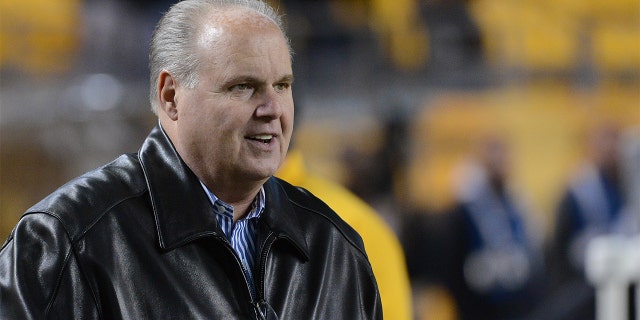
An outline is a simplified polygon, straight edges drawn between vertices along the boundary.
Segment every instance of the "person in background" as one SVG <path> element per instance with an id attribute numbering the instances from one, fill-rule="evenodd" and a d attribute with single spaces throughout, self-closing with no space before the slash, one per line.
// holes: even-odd
<path id="1" fill-rule="evenodd" d="M 276 176 L 292 184 L 305 188 L 324 201 L 361 235 L 379 287 L 383 309 L 384 319 L 405 320 L 413 319 L 411 288 L 407 271 L 404 253 L 399 241 L 393 231 L 371 206 L 344 187 L 309 171 L 305 165 L 302 152 L 293 148 L 288 154 L 284 163 L 276 174 Z"/>
<path id="2" fill-rule="evenodd" d="M 447 285 L 455 299 L 460 319 L 486 319 L 490 320 L 509 319 L 522 319 L 532 313 L 543 297 L 545 288 L 544 267 L 541 242 L 532 223 L 531 211 L 511 184 L 509 150 L 506 141 L 498 134 L 490 134 L 480 141 L 477 156 L 462 168 L 457 193 L 457 202 L 450 215 L 452 250 L 450 278 Z"/>
<path id="3" fill-rule="evenodd" d="M 595 290 L 587 281 L 585 273 L 585 253 L 589 241 L 597 236 L 615 233 L 624 234 L 633 234 L 637 225 L 629 211 L 625 197 L 621 173 L 620 130 L 614 123 L 600 123 L 593 128 L 587 137 L 587 155 L 571 178 L 560 200 L 556 216 L 556 222 L 548 252 L 553 278 L 553 293 L 556 300 L 564 301 L 554 313 L 557 319 L 576 319 L 595 318 Z"/>
<path id="4" fill-rule="evenodd" d="M 383 319 L 378 287 L 360 236 L 331 209 L 312 194 L 272 176 L 285 159 L 293 129 L 293 113 L 291 51 L 278 14 L 264 2 L 255 0 L 186 0 L 173 5 L 158 24 L 151 43 L 150 56 L 151 83 L 150 102 L 159 120 L 136 154 L 127 154 L 62 186 L 26 212 L 0 250 L 0 319 Z"/>

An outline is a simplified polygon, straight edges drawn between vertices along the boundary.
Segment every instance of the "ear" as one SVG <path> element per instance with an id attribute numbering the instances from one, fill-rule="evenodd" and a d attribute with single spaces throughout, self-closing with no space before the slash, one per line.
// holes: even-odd
<path id="1" fill-rule="evenodd" d="M 158 87 L 158 91 L 160 103 L 160 108 L 170 119 L 174 121 L 178 119 L 178 114 L 176 96 L 176 86 L 177 84 L 174 77 L 170 73 L 163 69 L 159 75 Z"/>

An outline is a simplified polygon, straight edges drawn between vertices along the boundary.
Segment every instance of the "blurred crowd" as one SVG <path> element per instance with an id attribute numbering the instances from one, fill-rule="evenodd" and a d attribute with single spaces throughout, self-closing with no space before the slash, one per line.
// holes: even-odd
<path id="1" fill-rule="evenodd" d="M 409 271 L 416 290 L 445 289 L 454 304 L 458 319 L 595 319 L 595 285 L 588 280 L 585 268 L 586 255 L 590 241 L 603 235 L 633 238 L 637 233 L 640 210 L 635 203 L 640 195 L 637 183 L 626 180 L 625 173 L 640 170 L 637 151 L 634 158 L 624 158 L 622 148 L 638 148 L 639 143 L 637 132 L 633 140 L 623 141 L 620 128 L 607 123 L 593 127 L 587 138 L 587 153 L 568 177 L 558 198 L 558 203 L 551 214 L 552 226 L 546 235 L 535 220 L 540 214 L 527 200 L 526 192 L 514 185 L 511 148 L 504 137 L 492 135 L 480 138 L 469 159 L 462 160 L 454 175 L 454 193 L 452 202 L 440 211 L 427 213 L 423 210 L 415 210 L 404 215 L 400 233 L 404 244 Z M 633 301 L 634 291 L 633 284 L 629 283 L 629 301 Z M 629 303 L 629 314 L 635 315 L 633 303 Z"/>
<path id="2" fill-rule="evenodd" d="M 637 0 L 594 1 L 422 0 L 271 0 L 285 12 L 294 52 L 296 122 L 295 148 L 304 155 L 311 171 L 343 185 L 377 211 L 401 242 L 412 289 L 415 319 L 595 319 L 596 289 L 585 275 L 585 258 L 590 240 L 603 235 L 637 236 L 640 213 L 640 5 Z M 155 122 L 147 104 L 147 45 L 154 23 L 173 1 L 129 0 L 66 0 L 62 1 L 6 0 L 0 4 L 0 238 L 5 239 L 22 212 L 66 180 L 126 152 L 132 152 Z M 629 300 L 636 296 L 634 285 L 629 286 Z M 631 302 L 628 312 L 638 317 Z"/>

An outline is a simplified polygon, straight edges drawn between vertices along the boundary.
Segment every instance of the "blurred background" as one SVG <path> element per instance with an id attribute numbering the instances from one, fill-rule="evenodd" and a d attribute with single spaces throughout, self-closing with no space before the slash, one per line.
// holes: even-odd
<path id="1" fill-rule="evenodd" d="M 640 73 L 640 0 L 271 0 L 284 13 L 293 46 L 297 121 L 295 145 L 304 155 L 309 169 L 343 184 L 376 208 L 402 241 L 414 290 L 417 319 L 482 319 L 487 318 L 592 319 L 593 291 L 584 280 L 584 239 L 603 233 L 635 233 L 633 215 L 639 215 Z M 1 0 L 0 5 L 0 238 L 4 241 L 23 212 L 61 184 L 124 153 L 135 152 L 156 121 L 149 108 L 147 50 L 154 24 L 173 1 L 129 0 Z"/>

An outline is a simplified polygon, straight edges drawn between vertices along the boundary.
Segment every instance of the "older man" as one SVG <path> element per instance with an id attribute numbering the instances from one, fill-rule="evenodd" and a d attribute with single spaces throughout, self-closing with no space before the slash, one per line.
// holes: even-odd
<path id="1" fill-rule="evenodd" d="M 124 155 L 106 165 L 69 182 L 27 211 L 0 251 L 0 319 L 378 319 L 382 318 L 379 292 L 359 235 L 313 194 L 272 177 L 286 156 L 293 127 L 292 71 L 289 45 L 277 13 L 261 1 L 186 0 L 173 6 L 160 21 L 152 40 L 150 56 L 152 108 L 160 120 L 136 154 Z"/>

